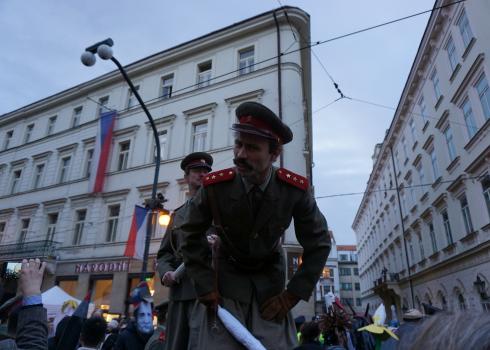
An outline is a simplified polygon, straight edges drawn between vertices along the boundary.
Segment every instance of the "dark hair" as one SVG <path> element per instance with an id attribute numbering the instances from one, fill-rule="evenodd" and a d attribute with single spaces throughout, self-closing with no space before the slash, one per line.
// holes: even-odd
<path id="1" fill-rule="evenodd" d="M 315 340 L 319 335 L 320 333 L 320 329 L 318 323 L 314 321 L 310 322 L 307 322 L 302 325 L 301 330 L 301 339 L 303 343 L 306 342 L 311 342 Z"/>
<path id="2" fill-rule="evenodd" d="M 81 331 L 80 339 L 84 346 L 91 347 L 96 347 L 104 340 L 107 327 L 106 321 L 101 317 L 96 316 L 88 319 L 83 323 Z"/>

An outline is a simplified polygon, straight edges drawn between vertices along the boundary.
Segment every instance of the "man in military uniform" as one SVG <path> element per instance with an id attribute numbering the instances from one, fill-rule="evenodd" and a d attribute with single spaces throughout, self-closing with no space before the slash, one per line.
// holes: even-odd
<path id="1" fill-rule="evenodd" d="M 185 273 L 179 278 L 175 275 L 175 271 L 183 261 L 181 252 L 182 234 L 179 229 L 184 217 L 185 210 L 188 202 L 174 211 L 157 255 L 157 268 L 160 275 L 162 284 L 170 288 L 169 302 L 166 331 L 166 349 L 175 349 L 177 350 L 186 349 L 189 337 L 189 330 L 190 314 L 196 299 L 196 295 L 190 280 Z M 191 199 L 201 186 L 202 180 L 211 169 L 213 159 L 209 154 L 202 152 L 196 152 L 188 155 L 181 161 L 181 169 L 184 170 L 184 179 L 188 185 L 189 195 Z"/>
<path id="2" fill-rule="evenodd" d="M 186 270 L 193 281 L 199 301 L 193 314 L 193 321 L 199 324 L 199 331 L 191 330 L 191 341 L 197 349 L 244 349 L 228 332 L 216 317 L 216 308 L 219 303 L 236 318 L 268 349 L 293 349 L 297 343 L 294 321 L 290 311 L 300 300 L 308 300 L 323 268 L 331 247 L 326 220 L 319 210 L 309 188 L 307 179 L 283 168 L 277 169 L 272 165 L 282 153 L 282 145 L 291 141 L 293 136 L 291 131 L 271 110 L 259 103 L 247 102 L 240 105 L 236 110 L 238 122 L 231 127 L 235 132 L 234 157 L 235 167 L 208 174 L 203 181 L 203 186 L 188 205 L 185 218 L 181 228 L 184 234 L 182 249 Z M 284 254 L 281 245 L 281 238 L 293 219 L 296 238 L 303 248 L 302 263 L 287 285 Z M 213 221 L 219 237 L 219 255 L 213 257 L 213 268 L 206 260 L 207 247 L 205 232 Z"/>

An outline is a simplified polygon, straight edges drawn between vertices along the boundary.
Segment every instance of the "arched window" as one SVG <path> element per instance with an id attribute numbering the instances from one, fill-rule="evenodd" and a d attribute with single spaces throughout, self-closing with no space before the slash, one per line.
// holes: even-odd
<path id="1" fill-rule="evenodd" d="M 458 305 L 460 310 L 463 311 L 467 309 L 466 304 L 464 296 L 460 293 L 459 293 L 457 297 L 458 299 Z"/>
<path id="2" fill-rule="evenodd" d="M 444 295 L 440 290 L 438 293 L 438 300 L 440 305 L 443 310 L 448 310 L 447 301 Z"/>

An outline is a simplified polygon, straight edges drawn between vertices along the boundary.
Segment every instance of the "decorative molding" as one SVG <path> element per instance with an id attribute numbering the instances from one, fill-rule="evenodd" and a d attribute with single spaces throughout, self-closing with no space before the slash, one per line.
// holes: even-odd
<path id="1" fill-rule="evenodd" d="M 183 113 L 187 119 L 197 115 L 209 113 L 214 113 L 215 108 L 219 105 L 218 104 L 214 102 L 212 102 L 204 105 L 183 111 Z"/>
<path id="2" fill-rule="evenodd" d="M 11 162 L 10 165 L 12 167 L 17 167 L 25 165 L 26 162 L 27 164 L 28 158 L 21 158 L 23 159 L 19 159 Z"/>
<path id="3" fill-rule="evenodd" d="M 57 152 L 60 153 L 67 153 L 75 151 L 78 145 L 78 143 L 73 143 L 68 145 L 67 145 L 57 148 Z"/>
<path id="4" fill-rule="evenodd" d="M 424 143 L 422 147 L 423 149 L 427 151 L 432 144 L 434 139 L 434 135 L 432 133 L 431 136 L 430 134 Z"/>
<path id="5" fill-rule="evenodd" d="M 34 161 L 38 161 L 47 159 L 53 152 L 51 151 L 46 151 L 32 156 L 32 158 Z"/>
<path id="6" fill-rule="evenodd" d="M 480 67 L 483 63 L 485 58 L 485 54 L 484 53 L 480 53 L 476 58 L 472 65 L 469 69 L 458 88 L 451 99 L 450 103 L 457 104 L 462 95 L 463 96 L 471 82 L 475 74 L 479 71 Z"/>
<path id="7" fill-rule="evenodd" d="M 225 98 L 225 100 L 226 104 L 230 107 L 233 105 L 243 102 L 252 100 L 256 100 L 260 101 L 265 91 L 264 89 L 259 89 L 257 90 L 251 91 L 246 93 L 227 98 Z"/>
<path id="8" fill-rule="evenodd" d="M 447 195 L 446 193 L 442 193 L 432 202 L 432 206 L 437 207 L 435 208 L 441 209 L 446 203 L 447 199 Z"/>
<path id="9" fill-rule="evenodd" d="M 139 125 L 135 125 L 126 128 L 117 130 L 113 132 L 113 137 L 129 136 L 133 135 L 137 132 L 140 127 Z"/>
<path id="10" fill-rule="evenodd" d="M 440 130 L 445 126 L 447 125 L 449 114 L 449 110 L 447 109 L 445 110 L 444 110 L 441 116 L 438 120 L 435 126 L 435 128 L 439 129 Z"/>
<path id="11" fill-rule="evenodd" d="M 485 168 L 483 169 L 488 169 L 490 165 L 490 146 L 487 146 L 473 162 L 469 164 L 465 170 L 466 173 L 473 174 L 478 173 L 480 169 Z"/>
<path id="12" fill-rule="evenodd" d="M 45 207 L 62 206 L 66 203 L 67 199 L 65 198 L 58 198 L 60 199 L 56 199 L 42 202 L 43 206 Z"/>
<path id="13" fill-rule="evenodd" d="M 155 126 L 158 127 L 167 124 L 173 123 L 177 117 L 175 114 L 171 114 L 154 120 Z M 148 120 L 145 124 L 147 128 L 151 128 L 151 125 L 149 121 Z"/>

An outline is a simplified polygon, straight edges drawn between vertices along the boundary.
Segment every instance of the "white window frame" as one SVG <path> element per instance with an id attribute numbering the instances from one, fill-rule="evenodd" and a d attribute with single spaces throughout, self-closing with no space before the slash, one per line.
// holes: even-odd
<path id="1" fill-rule="evenodd" d="M 443 132 L 447 147 L 448 151 L 448 154 L 450 162 L 451 162 L 457 157 L 456 148 L 454 144 L 454 136 L 451 128 L 449 124 L 447 126 Z"/>
<path id="2" fill-rule="evenodd" d="M 200 88 L 205 87 L 210 85 L 211 83 L 213 68 L 212 60 L 210 59 L 197 64 L 197 87 Z M 209 64 L 209 69 L 204 69 L 208 66 Z"/>
<path id="3" fill-rule="evenodd" d="M 440 82 L 437 70 L 435 67 L 431 74 L 430 79 L 432 83 L 433 87 L 433 89 L 437 102 L 442 95 L 439 84 L 440 84 Z"/>
<path id="4" fill-rule="evenodd" d="M 466 97 L 463 101 L 460 106 L 460 108 L 462 111 L 466 126 L 468 134 L 469 139 L 471 139 L 476 133 L 478 129 L 476 123 L 472 109 L 471 103 L 468 97 Z"/>
<path id="5" fill-rule="evenodd" d="M 432 219 L 427 223 L 427 224 L 429 231 L 429 235 L 431 240 L 431 244 L 433 252 L 434 253 L 436 253 L 438 251 L 436 234 L 435 235 L 435 230 Z"/>
<path id="6" fill-rule="evenodd" d="M 107 222 L 105 239 L 105 243 L 114 242 L 117 240 L 118 227 L 120 217 L 121 209 L 121 205 L 119 204 L 111 204 L 107 206 Z M 111 215 L 111 213 L 112 209 L 117 207 L 118 212 L 117 216 Z"/>
<path id="7" fill-rule="evenodd" d="M 121 171 L 126 170 L 129 168 L 129 160 L 131 148 L 131 140 L 127 139 L 122 141 L 118 142 L 118 150 L 117 167 L 117 171 Z M 127 145 L 128 145 L 127 149 L 122 149 Z"/>
<path id="8" fill-rule="evenodd" d="M 7 222 L 2 220 L 1 222 L 0 220 L 0 244 L 1 244 L 5 235 L 7 226 Z"/>
<path id="9" fill-rule="evenodd" d="M 68 182 L 70 179 L 70 174 L 72 159 L 72 154 L 66 154 L 60 156 L 59 168 L 58 173 L 58 183 L 60 184 Z M 67 164 L 65 164 L 65 161 L 67 161 Z"/>
<path id="10" fill-rule="evenodd" d="M 490 119 L 490 90 L 489 86 L 488 81 L 485 74 L 481 74 L 474 86 L 477 91 L 481 105 L 483 113 L 483 114 L 486 120 Z M 485 81 L 485 86 L 481 89 L 479 86 L 481 82 Z"/>
<path id="11" fill-rule="evenodd" d="M 48 213 L 47 218 L 46 233 L 45 237 L 46 237 L 45 241 L 54 241 L 55 233 L 56 235 L 56 226 L 58 222 L 59 218 L 59 213 L 57 212 L 51 212 L 53 213 Z M 50 220 L 55 216 L 56 218 L 54 222 L 54 223 Z"/>
<path id="12" fill-rule="evenodd" d="M 485 175 L 481 181 L 482 188 L 482 192 L 486 205 L 488 214 L 490 220 L 490 175 Z"/>
<path id="13" fill-rule="evenodd" d="M 138 105 L 138 101 L 136 97 L 133 93 L 133 92 L 129 87 L 128 92 L 127 102 L 126 105 L 127 109 L 129 109 L 137 105 Z M 140 85 L 136 85 L 134 86 L 137 92 L 139 92 Z"/>
<path id="14" fill-rule="evenodd" d="M 5 137 L 3 146 L 3 150 L 7 150 L 9 148 L 11 141 L 13 138 L 14 133 L 14 129 L 12 129 L 7 131 L 6 130 Z"/>
<path id="15" fill-rule="evenodd" d="M 100 98 L 99 97 L 98 106 L 99 106 L 98 111 L 98 116 L 100 119 L 101 114 L 110 110 L 108 107 L 110 96 L 108 95 L 106 95 Z"/>
<path id="16" fill-rule="evenodd" d="M 75 210 L 74 227 L 74 232 L 72 240 L 72 244 L 76 246 L 81 244 L 83 240 L 83 236 L 87 214 L 87 209 L 85 208 L 80 208 L 82 209 L 77 209 Z M 83 213 L 83 218 L 81 218 L 81 213 Z"/>
<path id="17" fill-rule="evenodd" d="M 199 152 L 206 151 L 207 149 L 209 129 L 209 122 L 206 118 L 192 123 L 191 130 L 191 148 L 192 152 Z M 202 131 L 196 132 L 196 128 L 201 126 L 206 124 L 206 128 L 204 132 Z"/>
<path id="18" fill-rule="evenodd" d="M 444 208 L 441 212 L 441 216 L 445 233 L 447 242 L 449 246 L 450 245 L 454 243 L 454 241 L 449 216 L 447 209 L 448 208 Z"/>
<path id="19" fill-rule="evenodd" d="M 248 47 L 238 50 L 238 63 L 239 75 L 242 75 L 250 73 L 254 71 L 255 63 L 255 48 L 253 45 Z M 251 56 L 242 57 L 242 54 L 249 53 L 251 52 Z"/>
<path id="20" fill-rule="evenodd" d="M 23 168 L 16 168 L 12 169 L 11 173 L 10 194 L 14 194 L 19 192 L 23 173 Z M 20 172 L 19 176 L 17 177 L 14 175 L 18 172 Z"/>
<path id="21" fill-rule="evenodd" d="M 28 236 L 30 224 L 31 224 L 31 219 L 29 218 L 25 218 L 25 217 L 20 219 L 19 232 L 18 237 L 19 237 L 17 242 L 19 245 L 23 245 L 25 243 Z M 27 226 L 24 224 L 27 223 Z"/>
<path id="22" fill-rule="evenodd" d="M 46 134 L 48 136 L 53 134 L 56 126 L 57 119 L 57 115 L 54 115 L 48 118 L 48 122 Z"/>
<path id="23" fill-rule="evenodd" d="M 46 168 L 46 163 L 44 162 L 39 162 L 41 163 L 36 163 L 34 166 L 32 187 L 33 189 L 37 189 L 41 187 L 44 179 L 44 175 Z M 42 170 L 39 172 L 40 167 Z"/>
<path id="24" fill-rule="evenodd" d="M 26 125 L 26 128 L 24 136 L 24 143 L 26 143 L 30 142 L 32 134 L 33 129 L 34 131 L 35 124 L 33 123 Z"/>
<path id="25" fill-rule="evenodd" d="M 463 10 L 460 15 L 457 21 L 457 24 L 459 28 L 463 43 L 464 43 L 465 49 L 469 45 L 474 36 L 471 29 L 467 15 L 465 10 Z"/>
<path id="26" fill-rule="evenodd" d="M 419 246 L 420 254 L 420 258 L 421 260 L 425 259 L 425 252 L 424 245 L 422 237 L 422 235 L 418 235 Z"/>
<path id="27" fill-rule="evenodd" d="M 160 160 L 164 160 L 167 159 L 168 150 L 169 134 L 169 129 L 165 128 L 164 128 L 157 130 L 157 131 L 160 147 Z M 153 154 L 155 158 L 157 156 L 156 151 L 156 146 L 157 145 L 153 144 Z M 162 143 L 162 136 L 165 135 L 165 136 Z"/>
<path id="28" fill-rule="evenodd" d="M 160 97 L 163 99 L 168 99 L 172 97 L 175 77 L 174 73 L 170 73 L 161 77 L 160 90 Z"/>
<path id="29" fill-rule="evenodd" d="M 433 173 L 433 181 L 436 181 L 440 176 L 440 172 L 439 167 L 437 161 L 437 155 L 434 147 L 432 146 L 428 151 L 431 162 Z"/>
<path id="30" fill-rule="evenodd" d="M 424 126 L 428 119 L 428 118 L 425 112 L 427 107 L 426 106 L 424 96 L 422 95 L 419 99 L 417 104 L 418 104 L 420 110 L 420 114 L 422 118 Z"/>
<path id="31" fill-rule="evenodd" d="M 466 234 L 470 234 L 474 231 L 474 227 L 472 221 L 471 214 L 468 201 L 466 196 L 467 195 L 463 193 L 458 199 L 459 200 L 462 214 L 464 226 L 465 228 Z"/>
<path id="32" fill-rule="evenodd" d="M 80 125 L 81 118 L 83 110 L 83 106 L 79 106 L 73 109 L 73 113 L 71 127 L 74 128 Z"/>
<path id="33" fill-rule="evenodd" d="M 453 72 L 456 68 L 459 62 L 458 61 L 458 55 L 454 41 L 451 35 L 449 37 L 446 43 L 445 49 L 447 53 L 449 62 L 451 68 L 451 72 Z"/>
<path id="34" fill-rule="evenodd" d="M 90 173 L 92 169 L 91 170 L 94 154 L 94 148 L 92 147 L 86 149 L 85 154 L 84 166 L 83 177 L 85 178 L 89 178 L 91 174 Z"/>

